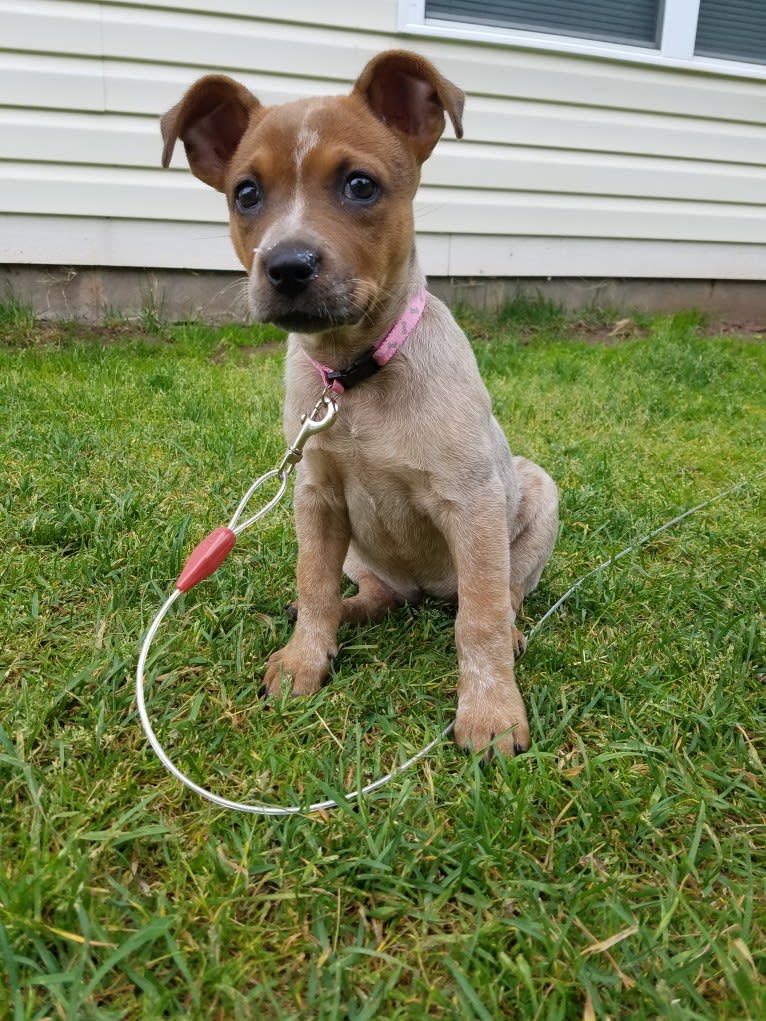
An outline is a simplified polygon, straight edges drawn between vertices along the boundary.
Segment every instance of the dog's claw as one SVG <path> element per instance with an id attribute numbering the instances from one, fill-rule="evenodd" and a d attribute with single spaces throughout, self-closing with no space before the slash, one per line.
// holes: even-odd
<path id="1" fill-rule="evenodd" d="M 521 658 L 526 650 L 527 641 L 525 637 L 514 625 L 513 630 L 513 644 L 514 660 Z"/>

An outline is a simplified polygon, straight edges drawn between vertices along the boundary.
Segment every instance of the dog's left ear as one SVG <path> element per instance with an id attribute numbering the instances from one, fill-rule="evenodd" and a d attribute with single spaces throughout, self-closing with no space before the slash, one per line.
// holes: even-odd
<path id="1" fill-rule="evenodd" d="M 445 112 L 449 115 L 457 137 L 462 138 L 462 115 L 465 98 L 463 91 L 442 76 L 430 62 L 416 54 L 406 51 L 392 50 L 380 54 L 367 64 L 354 86 L 352 94 L 362 97 L 379 120 L 405 135 L 420 163 L 427 159 L 444 130 Z"/>

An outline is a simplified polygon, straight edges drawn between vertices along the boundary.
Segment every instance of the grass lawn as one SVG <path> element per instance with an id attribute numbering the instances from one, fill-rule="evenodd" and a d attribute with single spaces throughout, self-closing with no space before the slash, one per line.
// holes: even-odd
<path id="1" fill-rule="evenodd" d="M 281 346 L 276 331 L 180 325 L 43 326 L 12 302 L 0 308 L 0 777 L 3 788 L 0 837 L 0 1017 L 11 1019 L 354 1019 L 760 1019 L 766 1016 L 765 592 L 766 345 L 759 336 L 710 335 L 694 314 L 623 322 L 612 337 L 602 321 L 569 321 L 548 305 L 518 301 L 499 317 L 463 316 L 512 449 L 541 461 L 561 486 L 562 530 L 552 561 L 522 616 L 526 631 L 581 574 L 678 513 L 746 478 L 750 484 L 688 519 L 584 584 L 534 638 L 517 670 L 535 740 L 530 753 L 483 770 L 446 740 L 425 760 L 365 801 L 320 815 L 272 819 L 222 812 L 183 789 L 157 761 L 139 728 L 132 681 L 139 642 L 193 544 L 229 517 L 250 481 L 281 457 Z M 288 501 L 240 541 L 222 571 L 184 597 L 159 635 L 150 671 L 149 706 L 160 736 L 184 771 L 229 797 L 283 803 L 316 801 L 387 771 L 434 737 L 453 717 L 456 677 L 451 614 L 437 603 L 404 611 L 375 626 L 345 631 L 332 682 L 316 698 L 263 706 L 256 695 L 263 662 L 290 632 L 283 608 L 293 595 L 295 546 Z"/>

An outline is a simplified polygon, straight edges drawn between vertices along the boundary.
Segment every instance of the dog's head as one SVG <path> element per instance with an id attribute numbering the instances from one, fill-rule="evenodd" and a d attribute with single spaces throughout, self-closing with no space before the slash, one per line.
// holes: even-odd
<path id="1" fill-rule="evenodd" d="M 227 195 L 234 248 L 250 276 L 250 304 L 256 319 L 308 334 L 374 320 L 376 310 L 400 290 L 408 288 L 413 256 L 413 199 L 419 182 L 420 170 L 444 130 L 446 111 L 459 138 L 464 95 L 426 60 L 407 51 L 387 51 L 367 64 L 349 96 L 308 99 L 265 108 L 244 86 L 225 76 L 209 75 L 196 82 L 177 105 L 162 117 L 163 165 L 168 167 L 176 140 L 182 139 L 193 174 Z"/>

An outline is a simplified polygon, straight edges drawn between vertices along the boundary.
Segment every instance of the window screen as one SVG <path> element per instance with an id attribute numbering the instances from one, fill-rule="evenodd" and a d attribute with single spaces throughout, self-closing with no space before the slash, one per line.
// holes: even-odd
<path id="1" fill-rule="evenodd" d="M 766 63 L 766 2 L 762 0 L 701 0 L 695 48 L 695 54 Z"/>
<path id="2" fill-rule="evenodd" d="M 662 0 L 426 0 L 425 9 L 426 17 L 469 23 L 495 26 L 639 45 L 657 47 L 659 36 L 659 17 Z M 749 6 L 763 5 L 764 0 L 754 0 Z M 724 0 L 716 1 L 716 6 L 724 7 L 728 5 Z"/>

